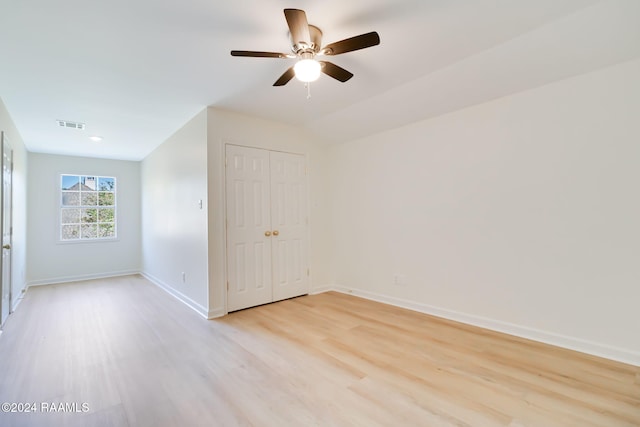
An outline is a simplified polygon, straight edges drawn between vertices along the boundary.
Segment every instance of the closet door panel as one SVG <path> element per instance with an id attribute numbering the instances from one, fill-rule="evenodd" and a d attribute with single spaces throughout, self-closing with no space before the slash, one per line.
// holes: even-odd
<path id="1" fill-rule="evenodd" d="M 227 229 L 227 278 L 228 282 L 227 301 L 227 311 L 233 311 L 273 301 L 272 286 L 272 257 L 270 191 L 270 172 L 269 151 L 229 145 L 226 148 L 226 207 Z"/>
<path id="2" fill-rule="evenodd" d="M 308 226 L 305 158 L 301 155 L 277 152 L 270 152 L 271 180 L 271 217 L 274 236 L 272 238 L 273 291 L 274 301 L 285 299 L 305 294 L 309 292 L 308 269 Z"/>

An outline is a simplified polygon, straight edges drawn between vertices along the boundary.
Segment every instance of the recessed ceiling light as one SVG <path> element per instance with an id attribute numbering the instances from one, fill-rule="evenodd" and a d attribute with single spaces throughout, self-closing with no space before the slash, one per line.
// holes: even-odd
<path id="1" fill-rule="evenodd" d="M 103 137 L 99 136 L 90 136 L 89 139 L 95 142 L 99 142 L 103 140 Z"/>

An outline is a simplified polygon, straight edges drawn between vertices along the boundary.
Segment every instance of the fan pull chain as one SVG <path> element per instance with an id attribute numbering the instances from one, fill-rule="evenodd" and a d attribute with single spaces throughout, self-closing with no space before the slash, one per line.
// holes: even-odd
<path id="1" fill-rule="evenodd" d="M 310 82 L 306 82 L 308 83 L 305 83 L 305 87 L 307 88 L 307 99 L 311 99 L 311 91 L 310 86 L 311 86 Z"/>

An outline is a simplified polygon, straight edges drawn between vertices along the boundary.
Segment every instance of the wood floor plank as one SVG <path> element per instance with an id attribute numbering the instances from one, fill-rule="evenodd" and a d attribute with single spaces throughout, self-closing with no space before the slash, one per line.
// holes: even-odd
<path id="1" fill-rule="evenodd" d="M 0 402 L 88 403 L 90 411 L 66 413 L 0 413 L 0 426 L 344 426 L 529 427 L 621 427 L 640 426 L 640 367 L 627 365 L 334 292 L 292 299 L 230 314 L 222 319 L 207 321 L 138 275 L 117 278 L 30 288 L 19 308 L 10 318 L 0 339 Z"/>

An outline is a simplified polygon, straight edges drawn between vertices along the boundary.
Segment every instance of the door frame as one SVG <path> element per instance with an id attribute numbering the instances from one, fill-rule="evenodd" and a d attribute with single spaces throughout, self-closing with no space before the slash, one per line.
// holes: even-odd
<path id="1" fill-rule="evenodd" d="M 5 320 L 13 311 L 12 255 L 13 233 L 12 234 L 13 224 L 13 178 L 11 178 L 9 193 L 10 202 L 9 225 L 8 223 L 9 231 L 9 256 L 8 267 L 9 271 L 7 279 L 8 283 L 4 283 L 4 247 L 1 248 L 2 254 L 2 261 L 0 261 L 0 299 L 3 298 L 4 291 L 6 285 L 8 288 L 8 294 L 9 298 L 8 305 L 8 313 L 4 313 L 0 302 L 0 330 L 4 327 L 3 317 Z M 0 179 L 0 238 L 2 242 L 0 246 L 4 246 L 5 205 L 4 182 L 4 169 L 1 166 L 2 172 Z M 9 151 L 10 163 L 10 175 L 13 175 L 13 151 L 4 131 L 0 131 L 0 165 L 3 166 L 5 153 L 5 144 Z"/>
<path id="2" fill-rule="evenodd" d="M 311 264 L 311 220 L 310 209 L 311 205 L 310 200 L 311 195 L 309 183 L 309 158 L 307 153 L 282 150 L 227 141 L 222 141 L 222 155 L 223 181 L 222 186 L 223 208 L 224 213 L 223 218 L 224 240 L 223 245 L 224 281 L 222 285 L 224 292 L 224 315 L 228 315 L 228 282 L 229 278 L 228 269 L 228 253 L 227 249 L 228 237 L 227 199 L 227 146 L 235 146 L 239 147 L 291 154 L 303 156 L 306 170 L 305 177 L 306 192 L 307 216 L 308 220 L 306 234 L 308 263 Z M 312 286 L 312 277 L 310 273 L 308 275 L 308 285 L 310 293 Z"/>

